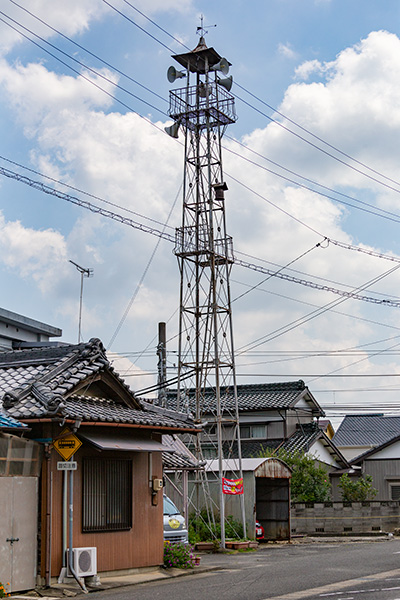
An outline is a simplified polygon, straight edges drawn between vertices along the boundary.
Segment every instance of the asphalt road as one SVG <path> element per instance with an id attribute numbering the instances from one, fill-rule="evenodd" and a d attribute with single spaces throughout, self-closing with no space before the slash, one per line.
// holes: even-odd
<path id="1" fill-rule="evenodd" d="M 202 566 L 217 567 L 214 571 L 174 579 L 96 593 L 96 600 L 153 600 L 157 599 L 170 600 L 271 600 L 354 600 L 400 600 L 400 540 L 392 538 L 381 541 L 328 543 L 324 542 L 263 547 L 255 553 L 240 553 L 232 555 L 202 555 Z"/>

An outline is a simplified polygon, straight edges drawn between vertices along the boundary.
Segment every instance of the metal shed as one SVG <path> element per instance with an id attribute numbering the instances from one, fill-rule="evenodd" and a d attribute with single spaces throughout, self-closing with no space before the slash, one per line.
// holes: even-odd
<path id="1" fill-rule="evenodd" d="M 271 458 L 254 458 L 242 459 L 242 465 L 244 484 L 244 492 L 247 532 L 249 537 L 255 537 L 255 521 L 258 520 L 264 528 L 266 540 L 290 539 L 290 488 L 291 470 L 281 459 L 269 457 Z M 235 519 L 240 519 L 240 508 L 238 498 L 234 496 L 226 496 L 225 503 L 225 511 L 227 515 L 232 515 Z M 235 471 L 235 459 L 224 460 L 224 469 L 228 478 L 231 471 Z M 206 469 L 212 478 L 212 471 L 216 468 L 214 460 L 207 462 Z M 211 486 L 215 494 L 217 490 L 216 486 Z"/>

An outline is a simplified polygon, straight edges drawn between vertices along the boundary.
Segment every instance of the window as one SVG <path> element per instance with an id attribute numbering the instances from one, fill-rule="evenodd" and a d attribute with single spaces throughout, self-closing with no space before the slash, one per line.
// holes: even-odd
<path id="1" fill-rule="evenodd" d="M 247 439 L 251 437 L 251 430 L 250 426 L 240 426 L 240 435 L 242 439 Z"/>
<path id="2" fill-rule="evenodd" d="M 400 500 L 400 482 L 397 482 L 397 481 L 390 484 L 390 494 L 391 500 Z"/>
<path id="3" fill-rule="evenodd" d="M 30 477 L 39 475 L 41 463 L 41 452 L 40 445 L 36 442 L 8 434 L 4 434 L 0 433 L 0 476 L 25 476 Z"/>
<path id="4" fill-rule="evenodd" d="M 263 425 L 253 425 L 251 429 L 252 429 L 252 438 L 265 438 L 265 426 Z"/>
<path id="5" fill-rule="evenodd" d="M 240 425 L 240 434 L 242 439 L 263 439 L 266 437 L 265 432 L 265 425 Z"/>
<path id="6" fill-rule="evenodd" d="M 128 459 L 96 459 L 86 458 L 83 462 L 83 487 L 82 528 L 83 532 L 92 532 L 126 530 L 131 528 L 132 524 L 132 461 Z"/>

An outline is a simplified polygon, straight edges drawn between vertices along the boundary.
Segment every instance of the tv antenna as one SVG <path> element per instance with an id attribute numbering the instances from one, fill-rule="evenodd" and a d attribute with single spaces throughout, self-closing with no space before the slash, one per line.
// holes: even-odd
<path id="1" fill-rule="evenodd" d="M 79 310 L 78 331 L 78 345 L 81 341 L 81 329 L 82 313 L 83 291 L 83 281 L 84 277 L 89 278 L 93 277 L 94 272 L 92 268 L 85 268 L 81 266 L 75 262 L 71 260 L 68 261 L 73 264 L 81 275 L 80 296 Z"/>

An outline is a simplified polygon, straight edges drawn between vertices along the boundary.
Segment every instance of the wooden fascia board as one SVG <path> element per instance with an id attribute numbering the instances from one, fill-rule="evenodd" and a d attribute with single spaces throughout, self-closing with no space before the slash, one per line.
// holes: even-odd
<path id="1" fill-rule="evenodd" d="M 82 421 L 81 427 L 87 426 L 96 427 L 104 427 L 142 429 L 151 430 L 155 432 L 159 431 L 163 433 L 168 432 L 166 431 L 177 433 L 200 433 L 202 430 L 194 427 L 190 428 L 166 426 L 148 425 L 128 423 L 111 422 L 87 421 Z M 52 418 L 43 418 L 21 419 L 21 422 L 28 424 L 32 423 L 44 423 L 59 422 L 59 418 Z M 63 423 L 70 424 L 74 424 L 77 419 L 65 419 Z"/>
<path id="2" fill-rule="evenodd" d="M 67 397 L 75 395 L 86 388 L 90 387 L 91 384 L 101 381 L 112 390 L 114 399 L 116 395 L 120 401 L 121 399 L 124 404 L 131 408 L 135 408 L 140 409 L 140 404 L 134 397 L 133 392 L 130 392 L 119 379 L 118 377 L 111 372 L 106 370 L 107 371 L 101 371 L 88 376 L 85 380 L 79 382 L 72 390 L 68 392 Z"/>
<path id="3" fill-rule="evenodd" d="M 307 387 L 299 393 L 290 405 L 291 408 L 296 409 L 296 405 L 299 401 L 299 400 L 303 399 L 312 406 L 312 413 L 319 413 L 318 417 L 319 416 L 325 416 L 325 413 L 312 394 Z M 296 410 L 301 410 L 300 408 Z"/>

